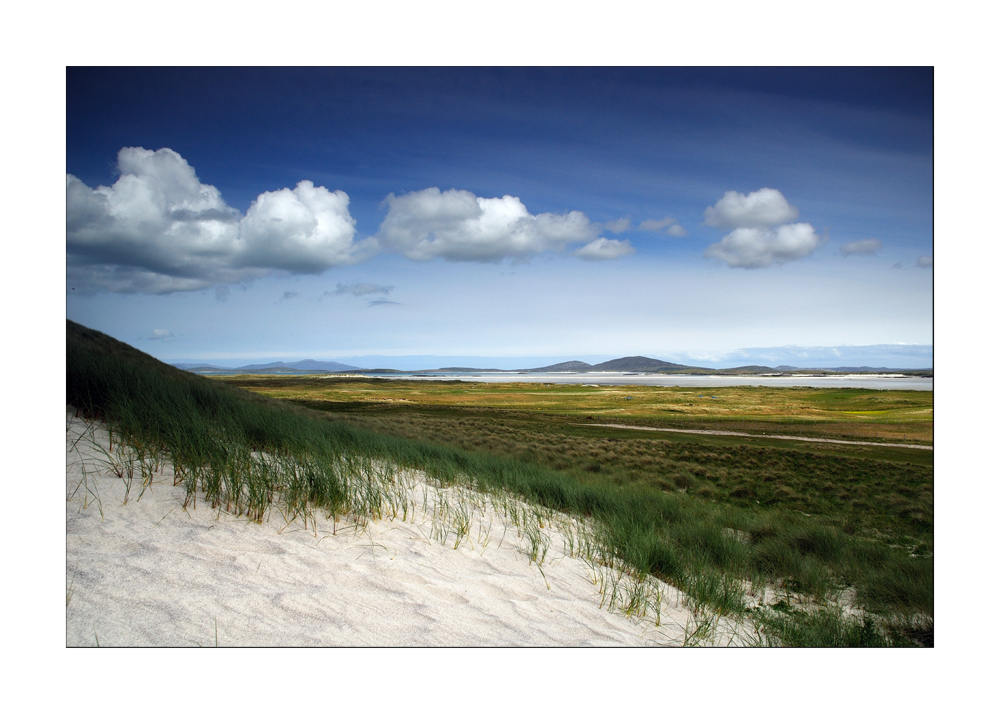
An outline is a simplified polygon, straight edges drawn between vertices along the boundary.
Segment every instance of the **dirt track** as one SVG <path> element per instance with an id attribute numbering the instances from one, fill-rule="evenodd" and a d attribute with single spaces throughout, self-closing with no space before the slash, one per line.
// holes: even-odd
<path id="1" fill-rule="evenodd" d="M 795 436 L 759 434 L 714 430 L 688 430 L 672 428 L 664 428 L 614 424 L 585 424 L 589 426 L 652 431 L 671 432 L 689 434 L 729 436 L 756 438 L 778 439 L 853 445 L 864 445 L 886 447 L 894 447 L 929 450 L 933 450 L 933 446 L 897 443 L 857 441 Z"/>

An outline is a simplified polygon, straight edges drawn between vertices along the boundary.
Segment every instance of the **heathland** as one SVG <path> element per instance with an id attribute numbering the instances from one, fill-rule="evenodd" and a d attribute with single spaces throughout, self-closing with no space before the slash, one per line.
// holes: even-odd
<path id="1" fill-rule="evenodd" d="M 768 440 L 764 433 L 931 446 L 932 442 L 932 393 L 826 389 L 599 387 L 300 377 L 202 377 L 177 371 L 105 336 L 68 323 L 68 402 L 88 416 L 101 418 L 134 447 L 164 455 L 192 494 L 202 493 L 215 507 L 259 519 L 277 497 L 301 510 L 383 509 L 385 497 L 373 492 L 358 499 L 345 480 L 345 468 L 362 471 L 374 462 L 420 470 L 444 483 L 458 481 L 484 491 L 499 490 L 590 523 L 601 553 L 639 578 L 655 578 L 675 586 L 706 611 L 749 620 L 766 642 L 794 645 L 900 645 L 933 643 L 933 451 L 890 446 Z M 603 424 L 739 431 L 751 436 L 621 430 Z M 264 469 L 258 454 L 274 454 Z"/>

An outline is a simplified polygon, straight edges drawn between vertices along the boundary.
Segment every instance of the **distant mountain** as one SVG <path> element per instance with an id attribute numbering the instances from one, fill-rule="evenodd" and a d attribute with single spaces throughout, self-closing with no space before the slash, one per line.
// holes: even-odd
<path id="1" fill-rule="evenodd" d="M 279 370 L 287 370 L 307 372 L 330 372 L 355 371 L 360 368 L 337 362 L 307 359 L 289 363 L 279 361 L 265 364 L 252 364 L 234 368 L 229 371 L 240 372 L 261 372 Z"/>
<path id="2" fill-rule="evenodd" d="M 760 365 L 749 365 L 745 366 L 731 368 L 727 368 L 715 370 L 715 372 L 725 374 L 762 374 L 773 373 L 782 370 Z"/>
<path id="3" fill-rule="evenodd" d="M 173 363 L 174 367 L 201 374 L 287 374 L 354 373 L 360 375 L 392 374 L 407 373 L 417 375 L 426 375 L 446 373 L 501 373 L 594 372 L 623 372 L 703 375 L 707 374 L 732 375 L 763 374 L 779 372 L 793 372 L 813 375 L 843 373 L 931 373 L 931 367 L 922 370 L 860 367 L 810 368 L 800 369 L 785 364 L 774 368 L 761 365 L 749 365 L 738 367 L 718 369 L 688 366 L 641 356 L 632 356 L 610 360 L 594 365 L 578 360 L 567 361 L 541 367 L 512 370 L 490 368 L 448 367 L 413 371 L 381 368 L 365 369 L 334 361 L 302 360 L 295 362 L 278 361 L 264 364 L 252 364 L 234 368 L 225 368 L 203 363 Z"/>
<path id="4" fill-rule="evenodd" d="M 670 371 L 690 369 L 686 366 L 640 356 L 633 356 L 610 360 L 591 367 L 589 371 L 622 371 L 651 372 Z"/>
<path id="5" fill-rule="evenodd" d="M 333 361 L 319 361 L 308 359 L 288 364 L 288 366 L 294 369 L 302 370 L 349 371 L 357 370 L 360 368 Z"/>
<path id="6" fill-rule="evenodd" d="M 231 368 L 221 367 L 204 363 L 172 363 L 174 367 L 184 370 L 201 374 L 225 373 L 250 374 L 307 374 L 311 373 L 359 371 L 359 368 L 333 361 L 320 361 L 308 359 L 290 363 L 280 361 L 264 364 L 253 364 Z"/>
<path id="7" fill-rule="evenodd" d="M 197 370 L 224 370 L 224 368 L 204 363 L 170 363 L 172 366 L 182 370 L 190 371 Z"/>
<path id="8" fill-rule="evenodd" d="M 589 364 L 581 361 L 567 361 L 547 366 L 523 370 L 527 372 L 574 372 L 589 371 L 594 368 Z"/>

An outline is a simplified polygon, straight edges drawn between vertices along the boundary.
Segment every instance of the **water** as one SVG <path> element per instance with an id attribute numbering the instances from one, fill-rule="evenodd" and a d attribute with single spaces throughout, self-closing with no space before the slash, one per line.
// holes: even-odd
<path id="1" fill-rule="evenodd" d="M 414 379 L 432 381 L 446 381 L 455 380 L 490 383 L 505 383 L 518 382 L 527 383 L 658 386 L 671 387 L 717 387 L 740 386 L 836 388 L 933 391 L 933 378 L 927 377 L 852 374 L 825 376 L 788 376 L 686 375 L 634 374 L 619 372 L 563 373 L 495 373 L 491 372 L 475 373 L 457 373 L 366 375 L 386 379 Z"/>

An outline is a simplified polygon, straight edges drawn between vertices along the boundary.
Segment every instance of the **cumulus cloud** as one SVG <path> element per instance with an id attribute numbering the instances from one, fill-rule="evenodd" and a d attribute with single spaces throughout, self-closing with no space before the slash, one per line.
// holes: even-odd
<path id="1" fill-rule="evenodd" d="M 607 239 L 602 237 L 594 240 L 586 245 L 575 251 L 575 255 L 585 260 L 593 261 L 614 259 L 634 253 L 634 249 L 628 240 L 623 241 L 612 239 Z"/>
<path id="2" fill-rule="evenodd" d="M 704 256 L 721 260 L 733 268 L 764 268 L 809 256 L 824 241 L 809 223 L 787 223 L 800 215 L 798 209 L 790 205 L 779 191 L 767 187 L 746 195 L 730 190 L 712 207 L 705 209 L 705 220 L 708 225 L 734 229 L 719 242 L 709 245 Z"/>
<path id="3" fill-rule="evenodd" d="M 933 257 L 925 255 L 923 256 L 919 256 L 916 263 L 918 267 L 933 267 Z"/>
<path id="4" fill-rule="evenodd" d="M 843 255 L 864 254 L 874 254 L 882 248 L 882 243 L 877 239 L 871 238 L 842 244 L 839 249 Z"/>
<path id="5" fill-rule="evenodd" d="M 710 226 L 728 229 L 734 228 L 769 227 L 794 221 L 799 215 L 798 209 L 790 205 L 782 194 L 775 189 L 763 188 L 745 195 L 734 191 L 727 191 L 715 205 L 706 209 L 704 215 L 705 223 Z"/>
<path id="6" fill-rule="evenodd" d="M 815 232 L 811 225 L 804 223 L 779 226 L 775 229 L 755 227 L 744 227 L 738 228 L 727 235 L 718 243 L 709 246 L 705 253 L 707 257 L 716 258 L 726 262 L 730 267 L 751 268 L 764 268 L 805 257 L 813 252 L 823 241 Z"/>
<path id="7" fill-rule="evenodd" d="M 413 260 L 424 261 L 439 257 L 452 261 L 497 262 L 505 258 L 524 259 L 544 251 L 561 249 L 570 243 L 594 240 L 602 227 L 593 223 L 582 213 L 576 210 L 566 214 L 543 213 L 532 216 L 518 198 L 507 195 L 501 198 L 481 198 L 468 191 L 452 189 L 444 192 L 435 187 L 398 196 L 391 194 L 386 199 L 389 210 L 375 238 L 383 249 L 400 253 Z"/>
<path id="8" fill-rule="evenodd" d="M 348 210 L 349 197 L 342 191 L 330 191 L 309 181 L 258 196 L 244 217 L 225 203 L 216 187 L 201 183 L 191 165 L 169 147 L 153 151 L 138 147 L 125 147 L 119 152 L 117 167 L 120 176 L 114 185 L 91 188 L 67 173 L 67 254 L 69 279 L 86 291 L 170 293 L 246 282 L 280 270 L 292 273 L 320 273 L 331 267 L 353 263 L 369 256 L 375 247 L 373 241 L 354 242 L 355 222 Z"/>
<path id="9" fill-rule="evenodd" d="M 687 231 L 672 217 L 667 216 L 662 219 L 658 220 L 649 219 L 640 223 L 638 230 L 654 232 L 662 232 L 675 237 L 684 237 L 688 235 Z"/>
<path id="10" fill-rule="evenodd" d="M 631 219 L 624 217 L 613 221 L 609 221 L 604 224 L 605 229 L 617 235 L 628 230 L 631 226 Z"/>
<path id="11" fill-rule="evenodd" d="M 379 285 L 355 282 L 350 284 L 338 283 L 335 291 L 324 292 L 324 296 L 329 295 L 339 295 L 348 294 L 356 296 L 362 296 L 374 294 L 389 294 L 394 288 L 394 286 L 383 286 Z"/>
<path id="12" fill-rule="evenodd" d="M 285 270 L 294 273 L 316 274 L 334 266 L 348 265 L 355 262 L 367 252 L 354 243 L 355 223 L 348 210 L 349 197 L 342 191 L 331 192 L 324 187 L 315 187 L 311 181 L 300 181 L 295 188 L 263 193 L 255 199 L 240 223 L 240 237 L 244 244 L 236 260 L 242 266 Z"/>
<path id="13" fill-rule="evenodd" d="M 159 328 L 155 328 L 147 339 L 154 340 L 173 341 L 175 337 L 170 330 Z"/>

